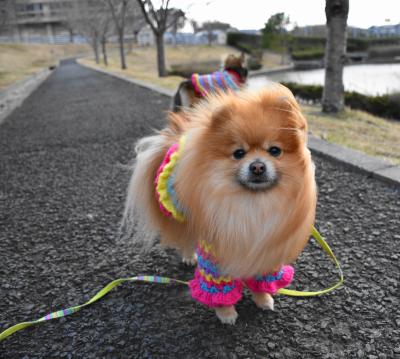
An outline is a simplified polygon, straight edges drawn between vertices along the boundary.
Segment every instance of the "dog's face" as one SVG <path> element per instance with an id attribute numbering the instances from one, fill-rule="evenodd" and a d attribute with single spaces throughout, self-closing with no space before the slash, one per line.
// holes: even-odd
<path id="1" fill-rule="evenodd" d="M 244 67 L 245 57 L 244 53 L 241 53 L 241 55 L 237 56 L 233 54 L 229 54 L 226 58 L 224 62 L 224 67 L 227 68 L 235 68 Z"/>
<path id="2" fill-rule="evenodd" d="M 214 180 L 221 188 L 251 192 L 263 192 L 271 190 L 281 185 L 285 186 L 296 176 L 300 176 L 304 164 L 306 131 L 306 122 L 291 94 L 277 96 L 272 92 L 266 91 L 256 95 L 232 96 L 229 101 L 213 111 L 208 130 L 202 139 L 202 148 L 203 168 L 208 164 L 207 172 L 210 179 Z"/>
<path id="3" fill-rule="evenodd" d="M 224 68 L 227 69 L 231 69 L 237 72 L 241 78 L 243 82 L 247 79 L 248 74 L 248 70 L 245 66 L 245 57 L 244 53 L 240 53 L 242 54 L 238 56 L 232 54 L 228 55 L 224 62 Z"/>

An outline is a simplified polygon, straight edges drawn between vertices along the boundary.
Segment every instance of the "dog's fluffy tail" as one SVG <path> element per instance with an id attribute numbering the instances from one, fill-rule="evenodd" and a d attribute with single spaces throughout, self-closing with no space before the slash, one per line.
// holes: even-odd
<path id="1" fill-rule="evenodd" d="M 142 244 L 145 248 L 151 247 L 157 235 L 157 227 L 153 220 L 154 202 L 154 187 L 153 182 L 156 172 L 169 145 L 167 137 L 160 134 L 143 138 L 137 142 L 135 148 L 136 156 L 135 161 L 132 167 L 133 172 L 129 184 L 123 217 L 120 228 L 120 237 L 125 242 L 128 241 Z"/>

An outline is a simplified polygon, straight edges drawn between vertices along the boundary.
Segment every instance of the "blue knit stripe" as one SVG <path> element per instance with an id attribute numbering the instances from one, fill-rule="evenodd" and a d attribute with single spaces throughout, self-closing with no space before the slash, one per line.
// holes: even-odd
<path id="1" fill-rule="evenodd" d="M 197 260 L 198 264 L 201 269 L 204 269 L 207 274 L 211 273 L 213 276 L 214 277 L 219 277 L 220 275 L 220 273 L 216 265 L 215 265 L 210 261 L 206 259 L 205 259 L 200 255 L 198 251 L 197 252 Z"/>
<path id="2" fill-rule="evenodd" d="M 275 275 L 270 274 L 266 275 L 258 275 L 254 278 L 258 281 L 271 282 L 276 281 L 281 279 L 283 275 L 283 270 L 281 270 Z"/>
<path id="3" fill-rule="evenodd" d="M 169 177 L 167 181 L 167 191 L 171 199 L 176 210 L 181 213 L 184 213 L 184 210 L 180 204 L 177 198 L 177 195 L 174 186 L 175 176 L 173 172 Z"/>
<path id="4" fill-rule="evenodd" d="M 215 91 L 215 87 L 213 81 L 213 75 L 211 74 L 210 74 L 206 75 L 206 76 L 208 83 L 209 88 L 209 92 L 213 92 Z"/>
<path id="5" fill-rule="evenodd" d="M 214 73 L 215 77 L 217 83 L 219 88 L 221 89 L 225 89 L 226 85 L 225 86 L 222 80 L 222 73 L 219 71 L 218 71 Z"/>
<path id="6" fill-rule="evenodd" d="M 237 90 L 239 89 L 238 85 L 232 80 L 230 75 L 227 71 L 223 71 L 223 73 L 222 73 L 224 77 L 225 82 L 228 84 L 230 89 Z"/>
<path id="7" fill-rule="evenodd" d="M 212 294 L 216 294 L 221 293 L 226 294 L 230 292 L 234 289 L 235 289 L 235 284 L 230 285 L 232 286 L 226 285 L 224 286 L 222 290 L 221 290 L 214 286 L 209 287 L 205 284 L 207 283 L 202 282 L 200 285 L 202 290 Z"/>

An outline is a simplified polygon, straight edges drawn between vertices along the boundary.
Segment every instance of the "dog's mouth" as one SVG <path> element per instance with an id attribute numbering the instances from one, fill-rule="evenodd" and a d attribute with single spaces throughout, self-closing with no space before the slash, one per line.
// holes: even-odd
<path id="1" fill-rule="evenodd" d="M 256 177 L 254 178 L 243 179 L 239 177 L 238 180 L 239 184 L 247 189 L 254 191 L 260 191 L 269 189 L 273 187 L 277 184 L 277 178 L 273 179 L 267 177 L 261 178 Z"/>

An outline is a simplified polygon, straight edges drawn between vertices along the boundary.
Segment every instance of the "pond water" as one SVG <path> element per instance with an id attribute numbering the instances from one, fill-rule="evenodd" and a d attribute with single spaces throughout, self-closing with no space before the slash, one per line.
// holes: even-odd
<path id="1" fill-rule="evenodd" d="M 346 66 L 344 69 L 344 85 L 346 91 L 356 91 L 368 95 L 380 95 L 395 92 L 400 92 L 400 64 L 363 64 L 359 65 Z M 272 74 L 266 76 L 249 78 L 249 86 L 253 88 L 258 88 L 263 86 L 269 81 L 275 81 L 294 82 L 304 84 L 312 84 L 323 85 L 325 73 L 325 69 L 314 69 L 316 70 L 290 71 Z"/>

